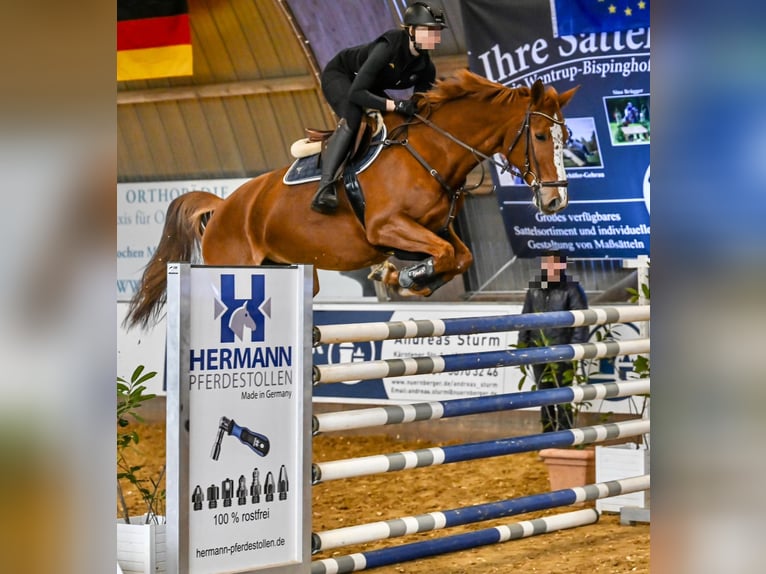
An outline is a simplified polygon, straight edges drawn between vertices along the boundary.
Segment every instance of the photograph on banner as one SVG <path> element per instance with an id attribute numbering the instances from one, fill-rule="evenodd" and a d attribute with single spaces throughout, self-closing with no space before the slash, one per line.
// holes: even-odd
<path id="1" fill-rule="evenodd" d="M 566 121 L 568 136 L 567 144 L 564 150 L 564 167 L 570 169 L 603 167 L 594 117 L 568 117 Z"/>
<path id="2" fill-rule="evenodd" d="M 610 128 L 611 145 L 641 145 L 650 143 L 650 95 L 644 94 L 630 97 L 618 96 L 604 98 L 604 105 Z"/>

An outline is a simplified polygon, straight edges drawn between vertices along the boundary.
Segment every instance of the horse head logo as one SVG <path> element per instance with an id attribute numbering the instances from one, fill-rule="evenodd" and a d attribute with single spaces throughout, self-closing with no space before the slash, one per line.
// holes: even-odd
<path id="1" fill-rule="evenodd" d="M 243 305 L 235 310 L 230 317 L 228 325 L 230 329 L 238 340 L 244 340 L 244 329 L 248 328 L 252 331 L 256 330 L 257 326 L 255 321 L 247 309 L 247 303 L 243 303 Z"/>
<path id="2" fill-rule="evenodd" d="M 220 290 L 213 286 L 214 298 L 214 319 L 220 320 L 220 339 L 222 343 L 231 343 L 237 340 L 245 342 L 246 328 L 250 331 L 249 342 L 261 342 L 265 340 L 265 318 L 270 315 L 271 300 L 265 297 L 265 275 L 251 275 L 251 293 L 249 298 L 236 298 L 235 293 L 235 275 L 223 274 L 220 279 L 222 284 Z"/>

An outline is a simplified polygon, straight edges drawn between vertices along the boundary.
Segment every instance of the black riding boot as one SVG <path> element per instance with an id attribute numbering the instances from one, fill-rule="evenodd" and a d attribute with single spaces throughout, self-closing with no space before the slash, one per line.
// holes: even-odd
<path id="1" fill-rule="evenodd" d="M 344 163 L 348 153 L 350 144 L 354 134 L 343 120 L 328 140 L 326 147 L 322 152 L 322 158 L 321 177 L 318 190 L 312 199 L 311 208 L 323 214 L 331 214 L 337 209 L 338 203 L 337 192 L 335 186 L 336 180 L 340 177 Z"/>

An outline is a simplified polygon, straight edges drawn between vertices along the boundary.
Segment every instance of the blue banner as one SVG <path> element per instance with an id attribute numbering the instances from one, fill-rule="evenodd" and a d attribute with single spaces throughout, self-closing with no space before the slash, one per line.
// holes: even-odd
<path id="1" fill-rule="evenodd" d="M 573 35 L 583 33 L 592 33 L 609 32 L 639 28 L 650 28 L 650 0 L 551 0 L 552 19 L 554 35 L 559 36 Z"/>
<path id="2" fill-rule="evenodd" d="M 535 257 L 550 249 L 559 249 L 571 257 L 594 258 L 632 258 L 649 254 L 650 129 L 650 28 L 554 37 L 550 3 L 546 0 L 465 0 L 461 4 L 471 70 L 508 87 L 529 86 L 538 78 L 562 92 L 579 85 L 580 89 L 564 110 L 569 136 L 564 158 L 569 184 L 569 206 L 559 214 L 543 215 L 531 208 L 531 191 L 520 180 L 493 168 L 492 175 L 503 220 L 514 254 L 520 257 Z"/>
<path id="3" fill-rule="evenodd" d="M 518 391 L 521 374 L 518 369 L 482 368 L 478 366 L 459 371 L 317 384 L 313 391 L 313 400 L 319 402 L 385 403 L 389 401 L 416 402 L 501 394 Z M 471 335 L 449 335 L 438 337 L 422 337 L 376 341 L 350 342 L 323 344 L 313 348 L 313 365 L 332 365 L 414 357 L 504 351 L 516 343 L 517 332 L 512 331 L 497 333 L 482 333 Z M 400 302 L 396 304 L 354 305 L 318 304 L 314 306 L 313 322 L 316 326 L 355 323 L 478 317 L 521 313 L 521 305 L 497 305 L 475 304 L 458 305 L 410 304 Z"/>

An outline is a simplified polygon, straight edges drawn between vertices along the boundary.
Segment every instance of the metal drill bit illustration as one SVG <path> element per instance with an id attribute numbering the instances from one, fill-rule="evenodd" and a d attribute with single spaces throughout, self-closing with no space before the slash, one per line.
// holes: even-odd
<path id="1" fill-rule="evenodd" d="M 251 448 L 254 452 L 260 456 L 266 456 L 270 448 L 270 442 L 268 438 L 245 427 L 236 424 L 234 420 L 226 417 L 221 417 L 218 428 L 217 437 L 212 449 L 211 456 L 214 460 L 218 460 L 221 450 L 222 439 L 226 435 L 232 435 L 238 438 L 244 444 Z"/>
<path id="2" fill-rule="evenodd" d="M 221 497 L 223 500 L 223 506 L 227 507 L 231 506 L 234 493 L 234 484 L 232 478 L 227 478 L 222 481 L 221 488 Z"/>
<path id="3" fill-rule="evenodd" d="M 277 484 L 278 500 L 286 500 L 289 487 L 288 479 L 285 465 L 281 465 L 279 472 L 279 476 Z"/>
<path id="4" fill-rule="evenodd" d="M 272 472 L 268 471 L 266 477 L 264 484 L 264 489 L 265 497 L 267 502 L 272 502 L 274 498 L 275 484 Z"/>
<path id="5" fill-rule="evenodd" d="M 195 510 L 201 510 L 203 505 L 204 499 L 204 495 L 200 485 L 197 485 L 193 492 L 192 496 L 193 508 Z"/>
<path id="6" fill-rule="evenodd" d="M 260 482 L 260 474 L 257 467 L 253 469 L 252 477 L 252 481 L 250 489 L 251 499 L 252 503 L 260 503 L 260 496 L 262 492 L 262 486 Z"/>
<path id="7" fill-rule="evenodd" d="M 213 509 L 217 508 L 217 499 L 218 501 L 220 491 L 218 486 L 212 483 L 207 489 L 208 508 Z"/>
<path id="8" fill-rule="evenodd" d="M 237 497 L 238 505 L 245 505 L 247 501 L 248 490 L 246 484 L 246 479 L 244 475 L 240 475 L 238 482 L 237 493 Z"/>

